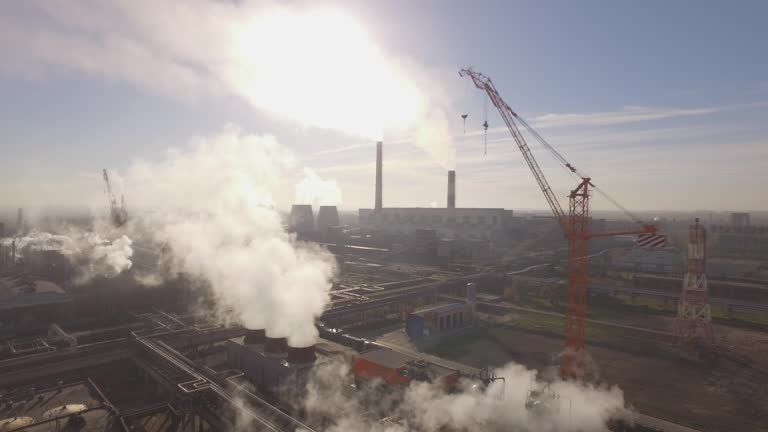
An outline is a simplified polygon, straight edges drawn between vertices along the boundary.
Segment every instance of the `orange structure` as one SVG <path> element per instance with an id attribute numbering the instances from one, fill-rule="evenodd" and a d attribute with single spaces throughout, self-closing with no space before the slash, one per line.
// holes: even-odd
<path id="1" fill-rule="evenodd" d="M 447 390 L 452 389 L 458 381 L 459 374 L 457 370 L 451 369 L 386 348 L 381 347 L 363 352 L 353 358 L 351 371 L 357 380 L 365 381 L 378 379 L 396 387 L 400 386 L 406 387 L 413 381 L 421 381 L 439 383 Z"/>
<path id="2" fill-rule="evenodd" d="M 561 368 L 561 376 L 568 378 L 578 378 L 583 374 L 582 368 L 584 339 L 584 321 L 586 310 L 588 255 L 589 238 L 622 235 L 657 234 L 655 225 L 643 224 L 638 230 L 606 233 L 591 233 L 589 229 L 589 201 L 591 189 L 597 191 L 633 218 L 636 222 L 640 221 L 592 183 L 591 178 L 582 174 L 510 108 L 500 96 L 490 78 L 469 68 L 459 71 L 460 77 L 470 77 L 477 88 L 485 92 L 502 117 L 540 188 L 556 220 L 559 224 L 568 243 L 568 271 L 567 306 L 565 327 L 566 345 Z M 571 173 L 579 179 L 578 186 L 569 193 L 569 213 L 565 213 L 518 127 L 518 121 L 534 137 Z"/>
<path id="3" fill-rule="evenodd" d="M 683 281 L 683 287 L 678 306 L 678 312 L 675 329 L 682 343 L 707 348 L 714 346 L 714 340 L 711 322 L 711 313 L 709 301 L 709 292 L 705 269 L 706 261 L 706 231 L 696 218 L 695 223 L 689 227 L 689 240 L 687 266 Z"/>

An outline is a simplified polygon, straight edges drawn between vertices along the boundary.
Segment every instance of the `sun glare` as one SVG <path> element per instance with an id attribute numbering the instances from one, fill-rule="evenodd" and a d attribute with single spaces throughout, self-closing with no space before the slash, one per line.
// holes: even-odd
<path id="1" fill-rule="evenodd" d="M 364 29 L 352 18 L 336 10 L 319 10 L 303 12 L 278 10 L 251 18 L 235 32 L 232 55 L 234 64 L 227 68 L 233 75 L 232 80 L 253 105 L 307 125 L 338 130 L 350 134 L 376 139 L 381 138 L 384 130 L 402 130 L 412 127 L 424 114 L 426 102 L 424 95 L 397 62 L 391 60 L 373 43 Z"/>

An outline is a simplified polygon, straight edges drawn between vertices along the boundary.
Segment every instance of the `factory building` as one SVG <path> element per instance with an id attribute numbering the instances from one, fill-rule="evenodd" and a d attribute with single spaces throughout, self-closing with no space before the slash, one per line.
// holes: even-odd
<path id="1" fill-rule="evenodd" d="M 608 264 L 611 269 L 622 271 L 655 273 L 679 274 L 683 272 L 684 264 L 684 259 L 681 253 L 677 249 L 671 248 L 631 248 L 633 249 L 618 250 L 611 253 L 608 258 Z"/>
<path id="2" fill-rule="evenodd" d="M 407 386 L 414 381 L 422 381 L 442 384 L 446 389 L 454 388 L 460 375 L 457 370 L 451 369 L 396 351 L 384 347 L 380 347 L 357 354 L 353 359 L 351 370 L 358 385 L 369 380 L 381 380 L 393 386 Z"/>
<path id="3" fill-rule="evenodd" d="M 471 306 L 464 303 L 446 303 L 426 307 L 415 311 L 409 314 L 406 320 L 406 332 L 411 338 L 416 339 L 437 335 L 444 332 L 468 326 L 472 323 L 473 317 Z"/>
<path id="4" fill-rule="evenodd" d="M 359 221 L 361 228 L 378 231 L 389 234 L 409 235 L 420 229 L 431 229 L 436 231 L 439 236 L 457 238 L 491 239 L 501 234 L 508 225 L 513 211 L 500 208 L 385 208 L 378 211 L 371 209 L 359 209 Z"/>
<path id="5" fill-rule="evenodd" d="M 747 227 L 751 225 L 751 217 L 750 213 L 742 212 L 734 212 L 730 214 L 730 218 L 731 226 L 736 227 Z"/>
<path id="6" fill-rule="evenodd" d="M 73 299 L 62 287 L 52 282 L 38 279 L 25 274 L 9 273 L 0 277 L 0 335 L 13 334 L 46 328 L 47 325 L 68 315 Z"/>
<path id="7" fill-rule="evenodd" d="M 317 358 L 314 346 L 299 348 L 289 347 L 285 338 L 275 338 L 267 337 L 264 330 L 247 330 L 246 336 L 228 340 L 227 345 L 229 366 L 234 368 L 242 370 L 245 375 L 258 390 L 265 393 L 270 393 L 303 369 L 313 366 Z"/>
<path id="8" fill-rule="evenodd" d="M 377 147 L 375 198 L 375 205 L 373 209 L 360 209 L 358 214 L 360 227 L 365 229 L 393 235 L 410 235 L 419 230 L 428 229 L 435 230 L 438 237 L 473 239 L 482 239 L 487 240 L 499 237 L 512 222 L 513 211 L 500 208 L 456 208 L 456 171 L 448 171 L 448 180 L 446 208 L 385 208 L 382 204 L 382 172 L 383 168 L 382 155 L 382 143 L 378 142 Z"/>
<path id="9" fill-rule="evenodd" d="M 38 390 L 33 388 L 29 393 L 9 392 L 0 396 L 3 409 L 0 413 L 0 431 L 52 432 L 61 431 L 105 432 L 115 430 L 113 426 L 118 420 L 115 410 L 92 380 L 69 383 Z"/>
<path id="10" fill-rule="evenodd" d="M 725 256 L 743 258 L 765 259 L 768 255 L 768 225 L 748 225 L 749 217 L 746 225 L 713 225 L 709 227 L 710 240 L 712 244 L 712 249 L 714 253 Z"/>
<path id="11" fill-rule="evenodd" d="M 477 294 L 477 287 L 475 283 L 469 283 L 467 286 L 467 298 L 465 303 L 458 302 L 444 303 L 428 306 L 414 311 L 409 314 L 406 319 L 406 333 L 413 339 L 418 339 L 438 335 L 442 333 L 470 326 L 474 322 Z"/>

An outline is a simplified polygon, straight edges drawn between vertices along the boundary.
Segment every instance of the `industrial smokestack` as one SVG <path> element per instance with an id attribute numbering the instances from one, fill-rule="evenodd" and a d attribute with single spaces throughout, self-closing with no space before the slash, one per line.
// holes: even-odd
<path id="1" fill-rule="evenodd" d="M 246 327 L 246 332 L 244 340 L 244 344 L 249 345 L 259 345 L 264 343 L 266 338 L 265 330 L 261 329 L 247 329 Z"/>
<path id="2" fill-rule="evenodd" d="M 382 210 L 382 148 L 383 144 L 380 140 L 376 145 L 376 174 L 375 197 L 375 210 Z"/>
<path id="3" fill-rule="evenodd" d="M 287 339 L 283 337 L 274 338 L 272 337 L 266 336 L 264 344 L 264 353 L 269 356 L 276 357 L 286 357 L 288 349 Z"/>
<path id="4" fill-rule="evenodd" d="M 449 170 L 448 173 L 448 180 L 447 203 L 447 208 L 451 209 L 455 208 L 455 174 L 456 174 L 454 170 Z"/>
<path id="5" fill-rule="evenodd" d="M 340 225 L 340 221 L 338 213 L 338 210 L 336 206 L 320 206 L 317 216 L 316 223 L 317 228 L 322 234 L 327 234 L 329 228 L 338 226 Z"/>
<path id="6" fill-rule="evenodd" d="M 288 363 L 294 366 L 305 366 L 313 364 L 317 358 L 314 344 L 310 346 L 308 347 L 302 347 L 298 348 L 294 347 L 288 347 L 287 355 L 287 359 Z"/>

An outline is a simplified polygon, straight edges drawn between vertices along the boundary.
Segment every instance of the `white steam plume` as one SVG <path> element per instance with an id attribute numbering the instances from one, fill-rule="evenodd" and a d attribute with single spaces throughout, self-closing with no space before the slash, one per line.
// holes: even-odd
<path id="1" fill-rule="evenodd" d="M 2 244 L 7 248 L 11 247 L 11 243 L 15 240 L 17 259 L 32 260 L 36 252 L 50 250 L 59 252 L 71 262 L 75 270 L 75 283 L 81 284 L 89 281 L 98 276 L 111 278 L 131 268 L 132 264 L 131 259 L 133 252 L 131 239 L 124 234 L 111 241 L 98 232 L 88 232 L 72 227 L 64 229 L 61 233 L 53 233 L 34 230 L 23 236 L 14 239 L 8 238 L 2 240 Z"/>
<path id="2" fill-rule="evenodd" d="M 453 169 L 455 154 L 445 119 L 444 89 L 439 89 L 420 67 L 405 67 L 403 61 L 384 52 L 354 18 L 336 9 L 313 6 L 301 7 L 266 1 L 225 2 L 209 0 L 192 3 L 180 0 L 116 0 L 105 2 L 35 0 L 14 6 L 23 12 L 5 11 L 0 4 L 0 49 L 5 67 L 15 73 L 38 73 L 57 66 L 130 82 L 145 88 L 186 99 L 233 93 L 258 109 L 299 124 L 335 130 L 377 141 L 387 132 L 410 136 L 437 162 Z M 173 26 L 168 25 L 167 17 L 173 17 Z"/>
<path id="3" fill-rule="evenodd" d="M 401 399 L 396 399 L 392 392 L 379 392 L 380 385 L 364 386 L 356 391 L 349 391 L 349 369 L 338 361 L 316 367 L 309 379 L 304 398 L 299 402 L 308 416 L 320 416 L 330 423 L 326 431 L 370 430 L 380 432 L 432 431 L 449 430 L 475 431 L 564 432 L 588 431 L 593 432 L 608 432 L 606 421 L 627 415 L 622 392 L 616 387 L 599 387 L 571 382 L 555 381 L 550 388 L 557 396 L 548 401 L 548 409 L 534 412 L 525 408 L 527 392 L 531 389 L 533 372 L 518 364 L 511 363 L 495 371 L 497 376 L 504 377 L 505 381 L 495 381 L 485 391 L 475 388 L 476 382 L 468 380 L 461 381 L 459 392 L 448 393 L 438 384 L 413 382 L 405 391 Z M 379 422 L 385 416 L 393 416 L 398 422 Z M 533 384 L 539 390 L 545 384 L 536 380 Z M 384 394 L 390 395 L 385 399 L 380 398 Z"/>
<path id="4" fill-rule="evenodd" d="M 334 205 L 339 206 L 342 202 L 342 192 L 335 180 L 325 180 L 318 175 L 315 171 L 309 168 L 305 168 L 303 174 L 303 178 L 295 187 L 295 193 L 294 204 L 310 204 L 314 206 Z"/>
<path id="5" fill-rule="evenodd" d="M 153 210 L 146 223 L 150 226 L 156 241 L 169 247 L 175 269 L 208 282 L 222 308 L 234 311 L 235 318 L 250 328 L 264 328 L 271 337 L 288 337 L 290 345 L 299 346 L 313 344 L 318 334 L 313 323 L 328 302 L 335 261 L 330 254 L 318 248 L 297 244 L 292 236 L 283 230 L 280 217 L 273 205 L 273 193 L 292 166 L 292 157 L 271 137 L 245 135 L 231 126 L 219 135 L 194 140 L 188 147 L 170 152 L 165 160 L 157 162 L 138 162 L 131 167 L 125 177 L 133 198 Z"/>

